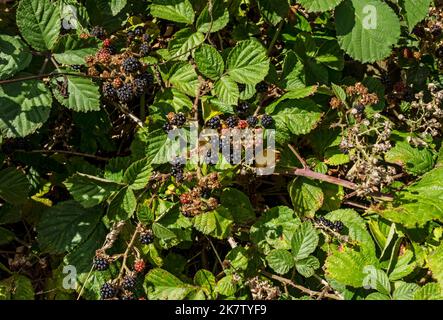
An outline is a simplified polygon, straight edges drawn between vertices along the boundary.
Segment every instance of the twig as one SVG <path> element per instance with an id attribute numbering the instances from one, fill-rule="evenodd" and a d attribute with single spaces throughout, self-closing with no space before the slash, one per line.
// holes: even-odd
<path id="1" fill-rule="evenodd" d="M 290 149 L 294 154 L 300 162 L 302 165 L 304 169 L 309 168 L 309 167 L 306 162 L 297 151 L 291 144 L 288 144 L 288 146 Z"/>
<path id="2" fill-rule="evenodd" d="M 272 39 L 268 48 L 267 53 L 268 57 L 270 55 L 275 44 L 282 30 L 283 26 L 285 22 L 285 20 L 282 20 L 279 24 L 277 29 Z"/>
<path id="3" fill-rule="evenodd" d="M 210 238 L 206 237 L 210 244 L 217 258 L 217 259 L 221 266 L 223 270 L 225 269 L 224 265 L 217 251 Z"/>
<path id="4" fill-rule="evenodd" d="M 107 79 L 103 77 L 93 76 L 92 76 L 79 73 L 59 72 L 55 72 L 57 73 L 49 73 L 23 77 L 19 78 L 4 80 L 0 80 L 0 85 L 8 84 L 13 83 L 32 80 L 41 79 L 49 77 L 66 76 L 73 76 L 89 78 L 98 79 Z"/>
<path id="5" fill-rule="evenodd" d="M 346 201 L 342 203 L 344 204 L 356 207 L 357 208 L 364 209 L 362 210 L 367 210 L 370 208 L 366 206 L 362 204 L 361 204 L 351 201 Z"/>
<path id="6" fill-rule="evenodd" d="M 110 159 L 108 158 L 95 155 L 78 152 L 73 151 L 61 150 L 34 150 L 28 151 L 22 150 L 18 150 L 16 151 L 21 151 L 29 153 L 37 153 L 50 154 L 57 153 L 66 154 L 91 158 L 101 161 L 109 161 Z"/>
<path id="7" fill-rule="evenodd" d="M 123 259 L 122 264 L 117 280 L 122 278 L 125 268 L 127 268 L 126 263 L 129 253 L 133 246 L 140 229 L 141 225 L 141 223 L 139 223 L 136 227 L 136 228 L 128 245 L 123 255 Z"/>

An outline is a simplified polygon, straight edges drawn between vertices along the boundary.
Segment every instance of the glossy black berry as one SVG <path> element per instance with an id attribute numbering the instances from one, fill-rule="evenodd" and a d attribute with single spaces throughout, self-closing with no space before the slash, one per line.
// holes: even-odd
<path id="1" fill-rule="evenodd" d="M 258 93 L 262 93 L 267 92 L 268 88 L 268 86 L 265 82 L 261 82 L 257 84 L 255 88 Z"/>
<path id="2" fill-rule="evenodd" d="M 229 128 L 235 128 L 237 126 L 239 121 L 237 117 L 235 116 L 231 116 L 226 119 L 226 123 Z"/>
<path id="3" fill-rule="evenodd" d="M 136 27 L 134 31 L 134 34 L 137 36 L 142 36 L 144 32 L 144 28 L 142 27 Z"/>
<path id="4" fill-rule="evenodd" d="M 143 34 L 142 39 L 143 42 L 148 43 L 150 40 L 150 35 L 148 34 Z"/>
<path id="5" fill-rule="evenodd" d="M 154 240 L 154 235 L 152 230 L 150 229 L 145 231 L 141 233 L 140 234 L 140 242 L 143 244 L 149 244 L 153 242 Z"/>
<path id="6" fill-rule="evenodd" d="M 210 119 L 210 120 L 206 122 L 207 127 L 208 127 L 212 129 L 216 129 L 220 128 L 221 123 L 220 118 L 221 117 L 216 116 Z"/>
<path id="7" fill-rule="evenodd" d="M 150 52 L 150 45 L 146 43 L 142 43 L 140 46 L 140 54 L 143 56 L 148 56 Z"/>
<path id="8" fill-rule="evenodd" d="M 268 128 L 271 127 L 274 121 L 272 117 L 270 115 L 264 114 L 261 119 L 261 124 L 264 128 Z"/>
<path id="9" fill-rule="evenodd" d="M 338 232 L 339 232 L 343 229 L 344 225 L 343 222 L 339 221 L 338 221 L 334 222 L 334 224 L 333 229 Z"/>
<path id="10" fill-rule="evenodd" d="M 113 55 L 117 53 L 117 48 L 113 45 L 109 45 L 107 48 L 110 54 Z"/>
<path id="11" fill-rule="evenodd" d="M 255 116 L 249 116 L 246 120 L 249 126 L 253 128 L 258 124 L 258 118 Z"/>
<path id="12" fill-rule="evenodd" d="M 175 113 L 173 120 L 172 118 L 171 124 L 176 126 L 178 127 L 182 127 L 186 122 L 186 118 L 184 114 L 182 113 L 177 113 L 176 115 Z"/>
<path id="13" fill-rule="evenodd" d="M 433 37 L 437 38 L 441 36 L 442 32 L 442 28 L 438 25 L 433 25 L 435 26 L 432 26 L 431 30 L 430 30 Z"/>
<path id="14" fill-rule="evenodd" d="M 184 165 L 181 158 L 176 158 L 172 164 L 171 171 L 171 175 L 178 181 L 182 181 L 184 177 Z"/>
<path id="15" fill-rule="evenodd" d="M 83 66 L 81 65 L 71 65 L 71 68 L 76 71 L 81 72 L 83 68 Z"/>
<path id="16" fill-rule="evenodd" d="M 103 94 L 106 98 L 114 98 L 117 94 L 117 92 L 113 85 L 110 83 L 105 83 L 102 88 Z"/>
<path id="17" fill-rule="evenodd" d="M 364 112 L 365 108 L 366 107 L 362 104 L 358 104 L 353 107 L 356 109 L 356 110 L 358 114 L 362 114 Z"/>
<path id="18" fill-rule="evenodd" d="M 134 57 L 130 57 L 123 61 L 122 66 L 123 70 L 127 73 L 133 73 L 141 69 L 141 64 L 138 59 L 137 59 Z"/>
<path id="19" fill-rule="evenodd" d="M 147 91 L 148 87 L 149 86 L 147 81 L 145 79 L 138 77 L 136 78 L 135 78 L 133 83 L 135 91 L 135 95 L 137 96 L 141 96 L 142 95 Z"/>
<path id="20" fill-rule="evenodd" d="M 101 299 L 108 299 L 112 298 L 116 295 L 116 291 L 115 287 L 111 284 L 109 283 L 104 283 L 100 289 L 100 293 Z"/>
<path id="21" fill-rule="evenodd" d="M 173 130 L 173 126 L 168 122 L 166 122 L 162 127 L 165 132 L 169 132 L 169 131 Z"/>
<path id="22" fill-rule="evenodd" d="M 126 83 L 121 86 L 121 87 L 117 89 L 117 95 L 118 99 L 122 102 L 128 102 L 132 100 L 134 96 L 133 93 L 133 89 L 131 84 Z"/>
<path id="23" fill-rule="evenodd" d="M 90 33 L 91 35 L 100 39 L 103 40 L 107 37 L 107 33 L 105 29 L 103 27 L 99 26 L 94 26 L 91 31 Z"/>
<path id="24" fill-rule="evenodd" d="M 250 108 L 250 107 L 249 103 L 245 102 L 241 102 L 237 107 L 236 109 L 239 114 L 244 114 L 248 112 Z"/>
<path id="25" fill-rule="evenodd" d="M 99 271 L 103 271 L 107 269 L 108 269 L 109 265 L 109 261 L 105 258 L 96 256 L 93 260 L 93 265 L 94 269 L 98 270 Z"/>
<path id="26" fill-rule="evenodd" d="M 211 197 L 211 189 L 207 188 L 203 188 L 201 191 L 201 197 L 205 199 L 207 199 Z"/>
<path id="27" fill-rule="evenodd" d="M 136 285 L 136 277 L 131 275 L 128 275 L 124 277 L 122 283 L 122 288 L 126 289 L 127 290 L 132 290 Z"/>
<path id="28" fill-rule="evenodd" d="M 418 37 L 421 38 L 425 37 L 426 33 L 425 34 L 425 29 L 421 26 L 417 26 L 413 29 L 412 33 Z"/>

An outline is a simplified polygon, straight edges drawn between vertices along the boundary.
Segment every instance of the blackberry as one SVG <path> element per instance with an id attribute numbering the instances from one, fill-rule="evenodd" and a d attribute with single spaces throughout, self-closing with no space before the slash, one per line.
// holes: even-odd
<path id="1" fill-rule="evenodd" d="M 101 40 L 102 40 L 106 39 L 107 35 L 107 33 L 105 29 L 103 27 L 99 26 L 94 26 L 91 31 L 90 34 L 95 37 L 96 37 Z"/>
<path id="2" fill-rule="evenodd" d="M 436 50 L 435 54 L 437 58 L 442 59 L 443 59 L 443 45 L 439 47 Z"/>
<path id="3" fill-rule="evenodd" d="M 109 261 L 105 258 L 97 256 L 93 258 L 93 266 L 96 270 L 100 271 L 104 271 L 104 270 L 108 269 L 109 265 Z"/>
<path id="4" fill-rule="evenodd" d="M 438 25 L 433 25 L 430 31 L 431 31 L 432 36 L 436 38 L 440 37 L 442 33 L 442 28 Z"/>
<path id="5" fill-rule="evenodd" d="M 107 48 L 109 52 L 111 55 L 115 55 L 117 52 L 117 48 L 113 45 L 109 45 Z"/>
<path id="6" fill-rule="evenodd" d="M 219 116 L 215 116 L 208 121 L 206 123 L 207 126 L 212 129 L 216 129 L 220 128 L 220 118 Z"/>
<path id="7" fill-rule="evenodd" d="M 413 29 L 412 33 L 418 37 L 421 38 L 425 37 L 426 33 L 425 34 L 425 29 L 421 26 L 417 26 Z"/>
<path id="8" fill-rule="evenodd" d="M 353 107 L 357 110 L 358 115 L 359 114 L 362 114 L 364 112 L 365 108 L 366 107 L 362 104 L 358 104 Z"/>
<path id="9" fill-rule="evenodd" d="M 140 234 L 140 242 L 143 244 L 147 244 L 145 245 L 152 243 L 154 240 L 154 235 L 152 230 L 150 229 L 148 229 Z"/>
<path id="10" fill-rule="evenodd" d="M 182 127 L 186 122 L 186 118 L 184 114 L 182 113 L 178 113 L 176 114 L 175 114 L 171 122 L 171 124 L 176 126 L 178 127 Z"/>
<path id="11" fill-rule="evenodd" d="M 142 39 L 143 42 L 148 43 L 150 40 L 150 35 L 148 34 L 143 34 Z"/>
<path id="12" fill-rule="evenodd" d="M 343 222 L 339 221 L 335 221 L 337 222 L 334 222 L 334 226 L 333 229 L 337 231 L 338 232 L 339 232 L 343 229 L 344 225 Z"/>
<path id="13" fill-rule="evenodd" d="M 239 120 L 238 119 L 236 116 L 231 116 L 226 119 L 226 124 L 227 124 L 229 128 L 235 128 L 237 125 Z"/>
<path id="14" fill-rule="evenodd" d="M 144 28 L 139 26 L 140 27 L 136 27 L 134 31 L 135 36 L 142 36 L 144 32 Z"/>
<path id="15" fill-rule="evenodd" d="M 250 107 L 249 103 L 245 102 L 241 102 L 237 107 L 237 109 L 236 107 L 238 113 L 243 114 L 247 113 L 249 111 Z"/>
<path id="16" fill-rule="evenodd" d="M 103 93 L 105 97 L 110 98 L 114 98 L 117 94 L 117 92 L 113 85 L 110 83 L 105 83 L 102 88 Z"/>
<path id="17" fill-rule="evenodd" d="M 248 8 L 247 4 L 246 3 L 242 3 L 240 4 L 240 8 L 242 11 L 246 11 Z"/>
<path id="18" fill-rule="evenodd" d="M 412 89 L 408 88 L 405 93 L 403 99 L 407 102 L 411 102 L 415 99 L 415 95 Z"/>
<path id="19" fill-rule="evenodd" d="M 117 95 L 118 99 L 122 102 L 128 102 L 132 100 L 133 98 L 133 89 L 131 84 L 126 83 L 121 86 L 121 87 L 117 89 Z"/>
<path id="20" fill-rule="evenodd" d="M 128 32 L 127 30 L 127 37 L 129 41 L 132 41 L 135 37 L 135 35 L 134 31 L 129 30 Z"/>
<path id="21" fill-rule="evenodd" d="M 180 158 L 176 158 L 172 164 L 171 173 L 174 178 L 178 181 L 182 181 L 184 177 L 183 172 L 184 174 L 184 164 L 179 160 L 181 160 Z"/>
<path id="22" fill-rule="evenodd" d="M 122 288 L 129 290 L 133 289 L 136 285 L 136 277 L 131 275 L 128 275 L 124 277 L 122 283 Z"/>
<path id="23" fill-rule="evenodd" d="M 264 128 L 268 128 L 271 127 L 274 121 L 272 117 L 270 115 L 264 114 L 261 119 L 261 123 Z"/>
<path id="24" fill-rule="evenodd" d="M 207 188 L 202 188 L 201 193 L 201 197 L 205 199 L 209 199 L 211 196 L 211 189 Z"/>
<path id="25" fill-rule="evenodd" d="M 383 74 L 380 79 L 381 83 L 387 87 L 391 87 L 392 85 L 392 81 L 389 76 L 388 74 Z"/>
<path id="26" fill-rule="evenodd" d="M 109 283 L 104 283 L 100 289 L 100 293 L 101 299 L 108 299 L 112 298 L 116 295 L 116 291 L 115 287 L 111 284 Z"/>
<path id="27" fill-rule="evenodd" d="M 83 67 L 82 65 L 71 65 L 71 68 L 76 71 L 81 72 Z"/>
<path id="28" fill-rule="evenodd" d="M 268 88 L 268 87 L 267 83 L 263 82 L 261 82 L 257 84 L 255 88 L 258 93 L 262 93 L 267 92 Z"/>
<path id="29" fill-rule="evenodd" d="M 258 118 L 255 116 L 249 116 L 246 121 L 247 121 L 248 125 L 253 128 L 258 124 Z"/>
<path id="30" fill-rule="evenodd" d="M 173 126 L 168 122 L 167 122 L 162 126 L 164 127 L 162 127 L 165 132 L 169 132 L 169 131 L 173 130 Z"/>
<path id="31" fill-rule="evenodd" d="M 122 67 L 126 74 L 127 73 L 132 73 L 136 72 L 141 69 L 141 64 L 138 59 L 137 59 L 134 57 L 130 57 L 123 61 L 122 66 Z"/>
<path id="32" fill-rule="evenodd" d="M 144 80 L 145 82 L 146 80 L 147 85 L 152 85 L 154 82 L 154 76 L 150 73 L 146 72 L 143 72 L 140 76 L 139 74 L 139 78 Z"/>
<path id="33" fill-rule="evenodd" d="M 140 54 L 143 56 L 148 56 L 150 52 L 150 45 L 146 43 L 142 43 L 140 46 Z"/>
<path id="34" fill-rule="evenodd" d="M 144 80 L 144 79 L 137 77 L 136 79 L 135 77 L 133 84 L 134 84 L 135 94 L 136 96 L 140 96 L 144 94 L 147 91 L 148 87 L 147 81 Z"/>

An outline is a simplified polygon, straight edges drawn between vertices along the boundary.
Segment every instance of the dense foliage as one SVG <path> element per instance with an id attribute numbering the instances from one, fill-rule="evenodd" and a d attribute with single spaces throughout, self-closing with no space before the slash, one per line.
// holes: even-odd
<path id="1" fill-rule="evenodd" d="M 441 1 L 421 0 L 61 0 L 19 0 L 0 5 L 0 299 L 443 299 L 443 152 L 441 148 L 443 109 L 443 6 Z M 252 162 L 243 161 L 247 154 L 218 153 L 234 143 L 227 138 L 212 151 L 206 136 L 179 157 L 170 157 L 173 144 L 167 134 L 179 131 L 190 137 L 197 124 L 218 134 L 227 128 L 254 129 L 264 138 L 275 137 L 275 148 L 262 150 Z M 191 153 L 201 160 L 211 158 L 217 161 L 190 161 Z M 264 166 L 272 166 L 272 173 L 259 174 Z M 272 152 L 277 162 L 268 161 Z"/>

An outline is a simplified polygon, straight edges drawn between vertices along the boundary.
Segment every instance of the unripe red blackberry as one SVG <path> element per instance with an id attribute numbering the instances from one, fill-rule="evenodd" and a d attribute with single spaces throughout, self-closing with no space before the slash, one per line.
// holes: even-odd
<path id="1" fill-rule="evenodd" d="M 144 270 L 145 266 L 145 262 L 143 260 L 139 259 L 137 261 L 136 259 L 134 266 L 134 270 L 137 272 L 142 272 Z"/>

